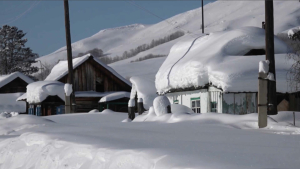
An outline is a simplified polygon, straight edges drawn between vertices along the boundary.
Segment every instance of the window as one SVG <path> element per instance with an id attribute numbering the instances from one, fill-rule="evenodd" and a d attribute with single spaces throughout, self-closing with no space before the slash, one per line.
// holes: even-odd
<path id="1" fill-rule="evenodd" d="M 174 100 L 173 103 L 174 104 L 179 104 L 179 101 L 178 100 Z"/>
<path id="2" fill-rule="evenodd" d="M 217 112 L 217 102 L 211 102 L 211 112 Z"/>
<path id="3" fill-rule="evenodd" d="M 200 97 L 196 98 L 191 98 L 191 106 L 192 110 L 196 113 L 201 113 L 200 101 Z"/>

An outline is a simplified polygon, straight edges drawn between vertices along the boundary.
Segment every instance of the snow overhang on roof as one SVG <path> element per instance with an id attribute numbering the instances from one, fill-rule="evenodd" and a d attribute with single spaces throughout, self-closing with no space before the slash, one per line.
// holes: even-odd
<path id="1" fill-rule="evenodd" d="M 130 98 L 130 92 L 119 91 L 117 92 L 116 92 L 109 94 L 105 96 L 100 99 L 99 103 L 107 102 L 117 100 L 123 98 Z"/>
<path id="2" fill-rule="evenodd" d="M 176 89 L 198 88 L 210 84 L 219 88 L 226 92 L 257 92 L 258 88 L 258 80 L 257 82 L 259 61 L 265 60 L 265 55 L 255 56 L 243 56 L 253 49 L 265 49 L 265 30 L 260 28 L 252 27 L 245 27 L 243 28 L 213 33 L 212 33 L 207 36 L 203 36 L 198 38 L 190 38 L 184 41 L 180 41 L 173 46 L 167 58 L 160 68 L 156 76 L 155 85 L 158 93 L 162 94 L 170 91 Z M 287 61 L 285 56 L 288 51 L 289 53 L 289 47 L 275 36 L 274 36 L 276 59 L 277 87 L 277 92 L 288 92 L 288 89 L 285 75 L 292 64 L 288 61 Z"/>
<path id="3" fill-rule="evenodd" d="M 40 103 L 44 101 L 48 96 L 57 96 L 63 100 L 64 102 L 65 100 L 64 87 L 64 83 L 63 83 L 56 81 L 39 81 L 29 84 L 27 87 L 27 93 L 26 91 L 27 97 L 27 102 L 32 104 L 33 103 Z"/>
<path id="4" fill-rule="evenodd" d="M 86 55 L 76 58 L 73 59 L 73 69 L 75 69 L 86 61 L 91 57 L 100 65 L 106 69 L 118 78 L 130 86 L 131 86 L 131 83 L 123 77 L 116 72 L 115 70 L 103 63 L 98 59 L 94 57 L 90 54 L 86 54 Z M 49 74 L 45 80 L 48 80 L 57 81 L 63 77 L 68 74 L 68 65 L 67 61 L 61 61 L 53 67 L 50 74 Z"/>
<path id="5" fill-rule="evenodd" d="M 8 75 L 4 75 L 0 76 L 0 88 L 4 86 L 17 78 L 19 78 L 23 80 L 27 83 L 29 84 L 30 83 L 35 82 L 32 79 L 22 73 L 18 72 L 13 72 L 15 73 L 12 73 Z"/>

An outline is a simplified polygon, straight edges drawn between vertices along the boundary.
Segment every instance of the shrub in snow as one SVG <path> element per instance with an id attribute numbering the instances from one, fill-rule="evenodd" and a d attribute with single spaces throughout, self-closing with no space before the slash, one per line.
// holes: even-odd
<path id="1" fill-rule="evenodd" d="M 17 112 L 9 112 L 11 113 L 6 112 L 2 112 L 1 114 L 0 112 L 0 119 L 9 118 L 13 116 L 16 116 L 20 114 Z"/>
<path id="2" fill-rule="evenodd" d="M 154 110 L 156 115 L 159 116 L 164 114 L 171 113 L 171 109 L 170 104 L 171 106 L 169 99 L 165 96 L 159 96 L 155 98 L 153 102 Z"/>

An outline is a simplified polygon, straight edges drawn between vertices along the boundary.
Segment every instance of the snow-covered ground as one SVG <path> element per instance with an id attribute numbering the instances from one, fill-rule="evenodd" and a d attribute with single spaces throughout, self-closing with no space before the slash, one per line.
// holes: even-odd
<path id="1" fill-rule="evenodd" d="M 257 129 L 257 114 L 250 114 L 241 116 L 209 113 L 205 114 L 190 114 L 175 110 L 173 114 L 167 114 L 159 116 L 143 114 L 139 116 L 132 122 L 126 123 L 120 122 L 127 118 L 127 114 L 105 110 L 105 112 L 49 116 L 44 118 L 28 115 L 21 115 L 0 119 L 0 169 L 7 169 L 19 168 L 26 169 L 38 168 L 49 169 L 59 168 L 86 169 L 139 169 L 194 168 L 226 168 L 230 169 L 253 168 L 300 168 L 300 114 L 298 114 L 296 123 L 298 127 L 292 127 L 291 112 L 282 112 L 278 115 L 270 117 L 268 127 L 264 129 Z"/>

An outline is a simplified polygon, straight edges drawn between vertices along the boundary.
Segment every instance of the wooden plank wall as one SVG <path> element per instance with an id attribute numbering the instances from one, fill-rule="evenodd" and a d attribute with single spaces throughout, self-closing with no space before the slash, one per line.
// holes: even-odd
<path id="1" fill-rule="evenodd" d="M 118 78 L 113 74 L 102 66 L 97 63 L 91 56 L 87 61 L 79 66 L 74 70 L 74 90 L 77 91 L 96 91 L 96 79 L 99 78 L 103 80 L 104 87 L 104 91 L 130 91 L 131 87 L 127 84 Z M 67 75 L 62 78 L 58 80 L 64 83 L 67 83 L 67 79 L 68 75 Z"/>

